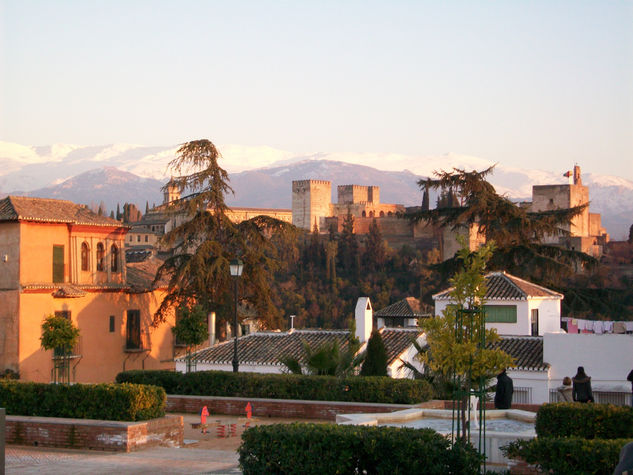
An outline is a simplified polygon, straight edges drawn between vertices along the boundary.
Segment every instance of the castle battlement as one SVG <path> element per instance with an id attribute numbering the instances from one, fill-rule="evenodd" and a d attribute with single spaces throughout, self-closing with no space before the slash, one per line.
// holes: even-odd
<path id="1" fill-rule="evenodd" d="M 308 179 L 306 180 L 292 180 L 293 190 L 295 186 L 305 186 L 313 184 L 328 185 L 332 186 L 331 185 L 331 181 L 325 180 Z"/>

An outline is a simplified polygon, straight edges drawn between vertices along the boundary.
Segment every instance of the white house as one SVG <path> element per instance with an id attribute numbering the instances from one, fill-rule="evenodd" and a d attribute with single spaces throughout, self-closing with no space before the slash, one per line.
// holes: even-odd
<path id="1" fill-rule="evenodd" d="M 341 350 L 347 349 L 349 344 L 349 330 L 292 329 L 285 332 L 258 332 L 238 337 L 238 350 L 239 370 L 245 372 L 274 373 L 283 373 L 287 369 L 279 359 L 288 356 L 296 358 L 301 362 L 304 358 L 304 342 L 314 348 L 337 341 Z M 379 329 L 387 354 L 389 376 L 396 378 L 408 377 L 408 371 L 402 368 L 402 361 L 406 361 L 420 369 L 420 365 L 415 358 L 416 352 L 411 340 L 416 339 L 423 344 L 422 332 L 416 327 L 410 328 L 391 328 L 383 327 Z M 196 371 L 215 370 L 232 371 L 234 340 L 229 340 L 200 350 L 192 354 L 192 361 L 195 365 Z M 364 352 L 373 328 L 373 311 L 369 297 L 360 297 L 356 303 L 355 316 L 356 336 L 361 344 L 358 354 Z M 182 372 L 186 371 L 186 357 L 176 358 L 176 370 Z"/>
<path id="2" fill-rule="evenodd" d="M 491 346 L 501 348 L 515 358 L 515 366 L 508 369 L 508 374 L 513 380 L 515 389 L 514 402 L 536 404 L 557 401 L 557 390 L 565 376 L 573 377 L 578 366 L 583 366 L 592 379 L 592 384 L 597 402 L 630 403 L 630 384 L 625 380 L 633 365 L 633 336 L 629 334 L 567 334 L 561 327 L 560 307 L 563 295 L 503 272 L 494 272 L 486 275 L 487 292 L 485 296 L 486 328 L 495 328 L 501 337 L 500 341 Z M 435 303 L 435 312 L 438 316 L 453 300 L 450 295 L 451 288 L 433 296 Z"/>
<path id="3" fill-rule="evenodd" d="M 496 328 L 499 335 L 528 336 L 541 336 L 548 332 L 561 332 L 561 302 L 564 295 L 503 272 L 492 272 L 485 276 L 487 291 L 485 295 L 486 328 Z M 454 289 L 450 288 L 432 296 L 435 302 L 435 314 L 440 315 L 445 308 L 454 302 L 450 292 Z"/>

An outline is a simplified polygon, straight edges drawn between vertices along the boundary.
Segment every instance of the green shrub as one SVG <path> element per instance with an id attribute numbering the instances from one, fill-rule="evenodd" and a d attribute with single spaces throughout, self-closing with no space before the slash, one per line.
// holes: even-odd
<path id="1" fill-rule="evenodd" d="M 137 371 L 120 372 L 115 379 L 120 383 L 152 384 L 163 387 L 168 394 L 217 396 L 226 397 L 246 397 L 288 399 L 384 403 L 413 404 L 431 399 L 433 391 L 428 381 L 377 377 L 357 377 L 339 378 L 331 376 L 312 376 L 285 374 L 239 373 L 219 371 L 203 371 L 183 374 L 169 371 Z"/>
<path id="2" fill-rule="evenodd" d="M 540 407 L 537 413 L 535 428 L 538 437 L 576 437 L 588 439 L 608 439 L 633 438 L 633 408 L 627 407 L 601 404 L 581 403 L 557 403 L 553 404 L 545 404 Z"/>
<path id="3" fill-rule="evenodd" d="M 85 384 L 63 385 L 0 380 L 0 407 L 5 407 L 8 414 L 15 415 L 129 421 L 139 421 L 165 416 L 166 395 L 164 389 L 156 386 L 129 384 Z"/>
<path id="4" fill-rule="evenodd" d="M 534 439 L 514 441 L 501 449 L 509 458 L 520 458 L 529 463 L 537 466 L 546 473 L 583 475 L 582 474 L 610 475 L 618 463 L 620 449 L 632 440 L 620 439 L 605 440 L 601 439 L 588 440 L 581 438 L 563 438 L 542 437 Z"/>
<path id="5" fill-rule="evenodd" d="M 368 473 L 411 474 L 415 473 L 434 474 L 465 474 L 478 473 L 481 459 L 472 445 L 451 447 L 447 439 L 431 429 L 420 429 L 322 424 L 294 424 L 261 425 L 247 430 L 242 436 L 243 442 L 239 449 L 240 466 L 244 474 L 327 474 Z"/>

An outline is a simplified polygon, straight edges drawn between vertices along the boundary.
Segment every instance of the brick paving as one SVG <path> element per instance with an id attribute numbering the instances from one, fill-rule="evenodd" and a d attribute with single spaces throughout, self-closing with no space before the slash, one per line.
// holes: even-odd
<path id="1" fill-rule="evenodd" d="M 185 444 L 182 448 L 160 447 L 125 453 L 31 447 L 8 445 L 5 450 L 5 464 L 6 474 L 34 475 L 59 474 L 69 475 L 90 474 L 215 474 L 240 474 L 237 451 L 246 419 L 232 416 L 212 415 L 208 418 L 209 429 L 207 434 L 202 434 L 200 430 L 192 427 L 193 423 L 199 422 L 199 416 L 184 413 Z M 252 418 L 250 425 L 293 422 L 326 422 L 313 420 L 265 418 Z M 215 428 L 217 424 L 237 424 L 237 436 L 218 438 Z"/>

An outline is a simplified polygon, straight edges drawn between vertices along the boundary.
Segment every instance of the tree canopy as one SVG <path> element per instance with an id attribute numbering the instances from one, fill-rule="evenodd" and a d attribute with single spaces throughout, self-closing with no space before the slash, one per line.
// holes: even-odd
<path id="1" fill-rule="evenodd" d="M 220 155 L 214 144 L 208 140 L 198 140 L 183 144 L 179 149 L 176 157 L 170 164 L 170 168 L 176 175 L 163 189 L 174 185 L 190 194 L 170 204 L 169 209 L 174 215 L 175 227 L 164 236 L 164 241 L 174 251 L 158 270 L 155 282 L 168 278 L 167 294 L 154 316 L 155 324 L 164 321 L 170 309 L 188 305 L 199 304 L 207 310 L 217 311 L 219 320 L 227 320 L 230 315 L 233 287 L 229 270 L 230 260 L 239 257 L 244 263 L 244 271 L 238 281 L 240 298 L 254 307 L 265 325 L 278 328 L 280 313 L 272 301 L 270 281 L 274 272 L 284 266 L 286 261 L 279 257 L 288 242 L 286 238 L 294 233 L 294 226 L 269 217 L 260 216 L 234 224 L 227 215 L 229 209 L 225 201 L 226 193 L 232 192 L 227 172 L 218 165 Z"/>
<path id="2" fill-rule="evenodd" d="M 444 204 L 429 210 L 419 209 L 406 216 L 414 223 L 423 221 L 458 232 L 475 227 L 487 242 L 494 241 L 495 249 L 490 261 L 490 267 L 500 269 L 545 283 L 552 283 L 552 279 L 571 274 L 579 267 L 596 265 L 595 259 L 579 251 L 569 250 L 557 245 L 548 243 L 546 238 L 550 236 L 563 236 L 569 233 L 562 227 L 586 208 L 587 204 L 570 208 L 535 212 L 513 202 L 505 196 L 499 195 L 486 178 L 493 171 L 494 165 L 482 171 L 467 171 L 455 168 L 451 171 L 435 171 L 435 177 L 417 181 L 422 190 L 437 190 L 449 197 Z M 456 269 L 456 258 L 451 258 L 442 266 L 447 273 L 453 273 Z"/>

